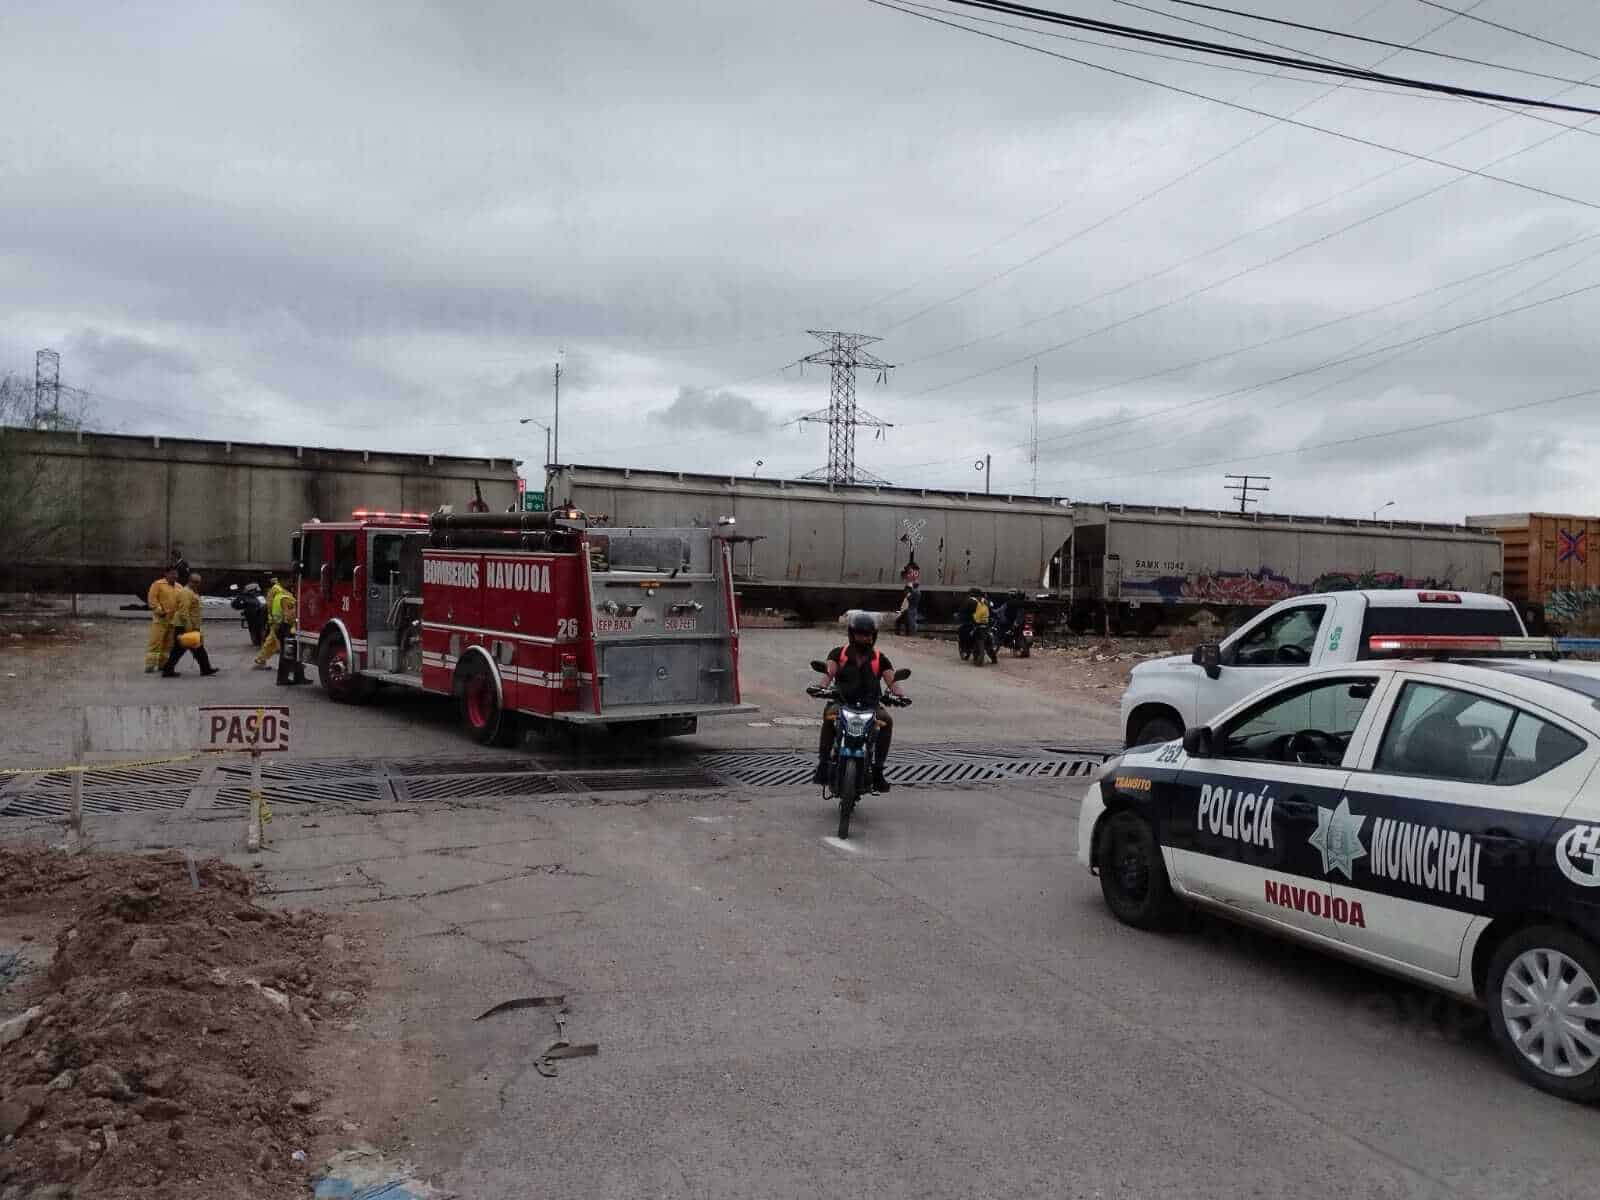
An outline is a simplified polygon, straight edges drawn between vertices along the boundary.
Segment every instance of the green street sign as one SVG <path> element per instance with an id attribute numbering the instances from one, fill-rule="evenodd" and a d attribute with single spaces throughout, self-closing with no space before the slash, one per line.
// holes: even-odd
<path id="1" fill-rule="evenodd" d="M 523 493 L 523 512 L 545 512 L 545 497 L 542 491 L 538 492 L 530 490 Z"/>

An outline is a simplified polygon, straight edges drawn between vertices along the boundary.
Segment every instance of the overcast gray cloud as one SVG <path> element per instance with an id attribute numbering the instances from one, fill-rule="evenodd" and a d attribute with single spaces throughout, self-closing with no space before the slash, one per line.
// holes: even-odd
<path id="1" fill-rule="evenodd" d="M 720 430 L 731 435 L 760 433 L 773 429 L 777 422 L 766 408 L 744 395 L 729 390 L 709 391 L 696 388 L 681 388 L 671 404 L 648 414 L 650 422 L 672 429 Z"/>
<path id="2" fill-rule="evenodd" d="M 824 430 L 779 420 L 826 404 L 827 368 L 792 365 L 819 346 L 807 328 L 863 330 L 896 369 L 884 387 L 863 376 L 859 401 L 895 428 L 858 444 L 862 466 L 907 485 L 971 486 L 973 458 L 992 452 L 997 489 L 1029 488 L 1032 368 L 1040 372 L 1041 491 L 1112 500 L 1215 505 L 1230 461 L 1273 475 L 1274 506 L 1355 514 L 1396 498 L 1395 515 L 1458 520 L 1466 511 L 1600 508 L 1587 465 L 1599 448 L 1592 397 L 1322 449 L 1322 443 L 1469 416 L 1594 386 L 1600 211 L 1073 65 L 849 0 L 776 7 L 723 0 L 660 7 L 605 0 L 580 6 L 380 4 L 219 6 L 66 1 L 6 10 L 8 114 L 0 135 L 0 371 L 31 372 L 35 348 L 60 349 L 63 381 L 91 390 L 95 418 L 112 429 L 541 458 L 544 434 L 520 418 L 552 419 L 554 362 L 563 361 L 560 457 L 575 462 L 801 474 L 826 459 Z M 1484 106 L 1248 75 L 997 31 L 1109 66 L 1599 204 L 1600 137 Z M 1589 77 L 1593 61 L 1404 0 L 1285 0 L 1271 13 L 1559 75 Z M 1562 0 L 1485 0 L 1477 14 L 1600 54 L 1600 10 Z M 1600 92 L 1403 53 L 1384 69 L 1594 104 Z M 1390 52 L 1277 28 L 1268 37 L 1365 64 Z M 1077 0 L 1073 12 L 1193 33 L 1193 26 L 1104 0 Z"/>

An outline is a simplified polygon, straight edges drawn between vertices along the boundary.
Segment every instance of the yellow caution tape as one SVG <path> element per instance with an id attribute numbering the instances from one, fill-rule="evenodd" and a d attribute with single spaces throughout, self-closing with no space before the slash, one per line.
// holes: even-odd
<path id="1" fill-rule="evenodd" d="M 40 775 L 58 773 L 91 773 L 192 761 L 211 751 L 109 763 L 101 763 L 31 768 L 0 768 L 0 776 Z"/>

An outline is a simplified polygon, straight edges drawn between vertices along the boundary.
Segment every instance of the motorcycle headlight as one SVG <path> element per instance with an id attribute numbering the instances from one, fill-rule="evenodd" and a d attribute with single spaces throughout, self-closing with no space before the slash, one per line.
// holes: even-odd
<path id="1" fill-rule="evenodd" d="M 870 723 L 873 719 L 873 714 L 845 713 L 845 719 L 846 731 L 849 736 L 856 737 L 864 736 Z"/>

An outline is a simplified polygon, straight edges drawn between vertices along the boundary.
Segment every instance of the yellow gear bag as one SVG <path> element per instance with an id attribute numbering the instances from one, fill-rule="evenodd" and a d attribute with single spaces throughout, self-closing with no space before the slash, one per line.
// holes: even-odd
<path id="1" fill-rule="evenodd" d="M 973 615 L 973 620 L 975 624 L 987 624 L 990 616 L 990 611 L 986 600 L 979 598 L 976 604 Z"/>

